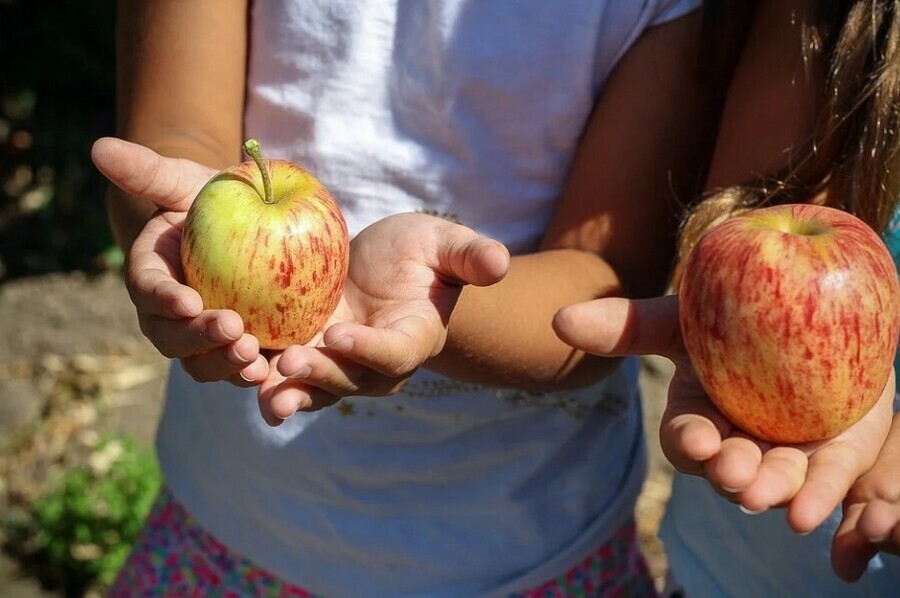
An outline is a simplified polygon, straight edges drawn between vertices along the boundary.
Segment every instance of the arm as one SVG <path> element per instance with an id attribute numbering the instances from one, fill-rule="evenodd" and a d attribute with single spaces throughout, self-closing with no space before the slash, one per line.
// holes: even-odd
<path id="1" fill-rule="evenodd" d="M 619 63 L 607 83 L 586 128 L 562 197 L 538 253 L 512 258 L 508 276 L 496 286 L 465 289 L 450 322 L 450 335 L 442 353 L 427 365 L 443 374 L 487 384 L 546 388 L 584 386 L 606 376 L 619 362 L 574 351 L 556 336 L 551 325 L 553 314 L 565 304 L 611 295 L 650 296 L 663 291 L 673 256 L 671 248 L 677 224 L 677 202 L 693 195 L 705 161 L 716 108 L 715 98 L 699 81 L 694 69 L 699 26 L 699 12 L 646 31 Z"/>
<path id="2" fill-rule="evenodd" d="M 661 432 L 665 452 L 681 470 L 702 474 L 719 490 L 752 512 L 788 503 L 788 522 L 799 532 L 812 530 L 834 509 L 854 479 L 870 466 L 885 435 L 892 394 L 886 387 L 879 402 L 866 418 L 841 436 L 805 452 L 798 447 L 774 447 L 733 431 L 715 410 L 699 415 L 694 410 L 699 394 L 691 374 L 683 368 L 675 383 L 683 392 L 672 392 Z M 804 60 L 801 23 L 810 19 L 816 3 L 809 0 L 773 1 L 760 2 L 751 32 L 729 89 L 707 183 L 709 191 L 773 173 L 795 163 L 798 155 L 812 136 L 825 99 L 825 65 L 821 53 Z M 695 442 L 704 437 L 709 444 Z"/>
<path id="3" fill-rule="evenodd" d="M 803 149 L 813 133 L 816 118 L 824 99 L 824 65 L 817 55 L 808 64 L 803 55 L 802 22 L 811 12 L 815 3 L 808 0 L 792 0 L 784 2 L 761 0 L 752 27 L 729 88 L 706 185 L 708 191 L 746 182 L 760 176 L 777 172 L 796 160 L 796 152 Z"/>
<path id="4" fill-rule="evenodd" d="M 180 281 L 180 238 L 186 212 L 201 186 L 220 168 L 240 161 L 247 38 L 247 1 L 208 0 L 186 2 L 164 1 L 122 2 L 118 11 L 119 75 L 119 134 L 137 144 L 117 139 L 98 139 L 91 152 L 95 164 L 116 186 L 109 198 L 109 220 L 127 256 L 125 279 L 143 331 L 163 355 L 180 359 L 185 370 L 198 382 L 227 379 L 239 386 L 260 386 L 261 395 L 284 378 L 270 380 L 271 370 L 254 336 L 244 333 L 241 318 L 231 310 L 204 310 L 200 296 Z M 373 252 L 358 252 L 334 321 L 364 321 L 403 339 L 439 336 L 462 284 L 490 284 L 505 273 L 508 255 L 500 244 L 482 238 L 465 228 L 422 216 L 414 219 L 425 240 L 417 244 L 400 218 L 386 219 L 360 238 L 382 237 L 405 245 L 402 252 L 395 245 L 374 267 L 365 261 Z M 395 296 L 386 296 L 377 283 L 393 277 Z M 261 396 L 262 415 L 273 424 L 266 399 Z M 395 383 L 382 377 L 375 381 L 387 389 Z M 384 333 L 375 343 L 391 339 Z M 317 405 L 329 402 L 327 395 Z"/>
<path id="5" fill-rule="evenodd" d="M 424 354 L 409 348 L 400 361 L 370 344 L 346 327 L 325 331 L 325 343 L 352 334 L 356 341 L 353 351 L 340 353 L 340 364 L 327 355 L 297 348 L 287 350 L 278 368 L 289 377 L 311 365 L 317 373 L 306 381 L 338 395 L 371 394 L 371 385 L 352 382 L 336 371 L 352 359 L 391 377 L 403 377 L 426 360 L 429 368 L 457 379 L 495 386 L 534 388 L 578 387 L 593 383 L 609 373 L 618 361 L 586 356 L 559 341 L 550 325 L 554 312 L 564 304 L 610 295 L 651 295 L 663 290 L 672 257 L 671 245 L 676 226 L 676 201 L 692 195 L 707 155 L 714 102 L 708 89 L 701 86 L 693 71 L 699 14 L 694 14 L 652 29 L 637 41 L 612 74 L 589 122 L 562 197 L 539 252 L 514 257 L 504 280 L 488 287 L 465 287 L 450 319 L 447 338 L 428 346 Z"/>
<path id="6" fill-rule="evenodd" d="M 247 0 L 200 0 L 191 2 L 123 0 L 117 6 L 117 128 L 120 136 L 153 149 L 165 156 L 187 158 L 217 170 L 240 161 L 247 34 Z M 150 201 L 113 190 L 108 206 L 111 224 L 123 249 L 127 250 L 156 208 Z"/>
<path id="7" fill-rule="evenodd" d="M 103 139 L 94 146 L 92 156 L 99 169 L 116 184 L 108 199 L 109 220 L 116 238 L 127 255 L 125 280 L 144 333 L 165 356 L 182 359 L 186 369 L 198 379 L 210 380 L 230 377 L 239 385 L 263 379 L 269 369 L 254 338 L 243 333 L 243 324 L 236 312 L 204 310 L 199 295 L 181 283 L 178 242 L 184 214 L 197 192 L 215 170 L 240 160 L 247 32 L 247 0 L 149 1 L 122 1 L 117 10 L 118 135 L 169 156 L 165 158 L 139 147 Z"/>
<path id="8" fill-rule="evenodd" d="M 608 81 L 584 132 L 563 196 L 537 253 L 513 257 L 506 275 L 499 283 L 484 287 L 464 286 L 447 324 L 431 327 L 431 334 L 396 334 L 367 320 L 360 325 L 336 324 L 325 330 L 321 347 L 289 347 L 276 363 L 278 380 L 268 380 L 260 392 L 262 409 L 277 418 L 288 417 L 299 409 L 314 409 L 347 395 L 378 395 L 392 393 L 422 364 L 449 377 L 485 385 L 537 389 L 585 386 L 603 378 L 615 368 L 619 360 L 586 355 L 561 342 L 551 327 L 552 315 L 564 304 L 606 296 L 657 294 L 664 288 L 672 259 L 678 202 L 695 194 L 718 115 L 718 101 L 713 89 L 702 84 L 694 72 L 700 15 L 696 13 L 647 31 L 624 57 Z M 378 235 L 354 240 L 361 254 L 377 249 Z"/>
<path id="9" fill-rule="evenodd" d="M 838 437 L 815 446 L 775 446 L 758 441 L 737 430 L 712 406 L 694 375 L 679 334 L 677 296 L 634 302 L 615 300 L 576 305 L 559 312 L 555 322 L 562 337 L 577 347 L 603 355 L 655 353 L 670 357 L 677 365 L 660 431 L 664 453 L 680 472 L 704 476 L 717 491 L 753 512 L 788 504 L 788 522 L 799 532 L 811 531 L 833 511 L 855 479 L 871 465 L 886 434 L 894 390 L 886 386 L 877 404 L 865 418 Z M 728 94 L 708 180 L 708 189 L 737 184 L 780 168 L 792 160 L 792 153 L 810 137 L 823 90 L 820 64 L 804 65 L 799 15 L 813 6 L 808 0 L 762 1 Z"/>

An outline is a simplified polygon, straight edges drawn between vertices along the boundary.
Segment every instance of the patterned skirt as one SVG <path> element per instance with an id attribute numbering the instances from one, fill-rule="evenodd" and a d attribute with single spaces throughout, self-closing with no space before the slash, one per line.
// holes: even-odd
<path id="1" fill-rule="evenodd" d="M 109 594 L 111 598 L 154 597 L 220 597 L 225 598 L 264 597 L 313 597 L 317 595 L 301 587 L 285 582 L 231 550 L 206 531 L 167 490 L 162 490 L 129 556 Z M 656 597 L 657 593 L 637 541 L 635 525 L 633 520 L 617 531 L 609 541 L 595 550 L 567 572 L 538 586 L 513 593 L 509 598 L 631 597 Z"/>

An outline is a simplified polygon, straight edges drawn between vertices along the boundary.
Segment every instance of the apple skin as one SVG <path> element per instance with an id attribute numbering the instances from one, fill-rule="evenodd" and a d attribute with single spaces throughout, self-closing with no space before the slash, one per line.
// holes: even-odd
<path id="1" fill-rule="evenodd" d="M 705 234 L 688 257 L 679 291 L 680 322 L 686 348 L 696 374 L 713 403 L 732 423 L 758 439 L 785 444 L 818 441 L 834 437 L 860 419 L 879 398 L 889 377 L 900 331 L 900 286 L 893 260 L 879 236 L 858 218 L 837 209 L 801 204 L 766 207 L 728 219 Z"/>
<path id="2" fill-rule="evenodd" d="M 206 309 L 232 309 L 242 317 L 246 332 L 256 336 L 262 349 L 282 349 L 292 344 L 304 344 L 321 330 L 339 302 L 348 270 L 349 240 L 346 223 L 340 208 L 324 185 L 311 173 L 289 161 L 270 159 L 265 161 L 271 181 L 272 203 L 266 203 L 263 176 L 256 162 L 248 161 L 219 172 L 199 192 L 187 214 L 181 244 L 181 256 L 185 282 L 200 294 Z"/>

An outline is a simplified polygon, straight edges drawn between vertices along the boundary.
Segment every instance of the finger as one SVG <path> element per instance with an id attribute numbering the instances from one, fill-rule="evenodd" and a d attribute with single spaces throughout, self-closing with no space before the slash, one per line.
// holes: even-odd
<path id="1" fill-rule="evenodd" d="M 236 375 L 231 376 L 229 379 L 233 384 L 243 387 L 258 386 L 269 376 L 270 370 L 269 361 L 264 356 L 260 355 L 251 364 L 243 369 Z"/>
<path id="2" fill-rule="evenodd" d="M 115 185 L 127 194 L 147 199 L 163 210 L 186 211 L 204 183 L 214 175 L 217 171 L 188 160 L 168 158 L 161 156 L 149 148 L 117 138 L 105 137 L 94 142 L 91 151 L 91 159 L 100 172 Z"/>
<path id="3" fill-rule="evenodd" d="M 900 462 L 900 445 L 895 446 L 900 438 L 895 429 L 885 443 L 875 464 L 853 484 L 847 495 L 847 501 L 854 503 L 867 503 L 871 501 L 878 500 L 900 505 L 900 477 L 897 473 Z M 895 423 L 900 422 L 900 415 L 894 417 Z"/>
<path id="4" fill-rule="evenodd" d="M 831 560 L 832 568 L 839 577 L 848 582 L 853 582 L 859 579 L 865 571 L 870 560 L 878 551 L 877 547 L 870 542 L 857 531 L 857 523 L 865 506 L 864 502 L 845 506 L 841 523 L 832 541 Z"/>
<path id="5" fill-rule="evenodd" d="M 252 385 L 258 371 L 259 366 L 255 365 L 260 358 L 258 347 L 258 341 L 252 335 L 244 335 L 240 340 L 204 353 L 186 357 L 181 360 L 184 369 L 193 379 L 199 382 L 212 382 L 230 379 L 233 383 L 243 386 Z M 251 366 L 255 366 L 249 370 L 250 376 L 242 378 L 240 374 Z"/>
<path id="6" fill-rule="evenodd" d="M 172 319 L 153 316 L 142 316 L 139 320 L 142 332 L 164 356 L 171 358 L 185 358 L 208 352 L 242 339 L 244 329 L 242 320 L 237 313 L 229 310 L 206 310 L 195 318 Z M 250 349 L 249 341 L 245 341 L 240 346 L 246 354 L 253 353 L 243 367 L 251 363 L 259 352 L 258 341 L 254 349 Z"/>
<path id="7" fill-rule="evenodd" d="M 128 295 L 138 313 L 170 319 L 198 317 L 203 311 L 203 300 L 198 292 L 190 287 L 182 284 L 170 276 L 158 270 L 145 270 L 127 281 Z"/>
<path id="8" fill-rule="evenodd" d="M 827 442 L 810 456 L 807 480 L 788 507 L 788 522 L 797 533 L 808 533 L 823 522 L 850 492 L 852 485 L 868 470 L 872 467 L 887 436 L 891 424 L 893 397 L 893 386 L 887 387 L 878 402 L 863 418 L 835 439 Z M 894 478 L 889 475 L 886 479 Z"/>
<path id="9" fill-rule="evenodd" d="M 203 300 L 198 293 L 190 287 L 181 284 L 166 274 L 158 270 L 145 270 L 126 283 L 129 295 L 139 314 L 143 314 L 172 319 L 197 317 L 203 312 Z"/>
<path id="10" fill-rule="evenodd" d="M 126 262 L 125 281 L 129 294 L 139 313 L 143 313 L 171 318 L 194 317 L 199 315 L 203 307 L 202 299 L 194 289 L 180 283 L 176 277 L 180 277 L 181 267 L 177 261 L 180 254 L 180 236 L 176 236 L 171 224 L 162 218 L 154 218 L 148 223 L 133 245 Z"/>
<path id="11" fill-rule="evenodd" d="M 553 327 L 559 337 L 568 344 L 591 354 L 613 356 L 656 354 L 674 359 L 682 357 L 683 349 L 678 317 L 678 298 L 674 295 L 652 299 L 634 300 L 612 297 L 566 306 L 556 313 L 553 320 Z"/>
<path id="12" fill-rule="evenodd" d="M 668 419 L 664 417 L 660 429 L 660 440 L 663 453 L 675 469 L 683 473 L 694 475 L 703 475 L 705 462 L 715 456 L 721 447 L 721 436 L 717 428 L 708 418 L 694 414 L 683 414 Z"/>
<path id="13" fill-rule="evenodd" d="M 406 376 L 413 372 L 434 354 L 443 335 L 427 318 L 416 316 L 409 316 L 400 319 L 383 328 L 378 328 L 350 323 L 336 324 L 326 330 L 323 339 L 326 347 L 340 355 L 388 377 L 395 378 Z"/>
<path id="14" fill-rule="evenodd" d="M 445 237 L 438 240 L 436 262 L 430 266 L 444 277 L 458 284 L 471 284 L 477 286 L 488 286 L 501 280 L 507 273 L 510 258 L 508 250 L 502 243 L 479 235 L 467 227 L 445 222 L 437 231 Z"/>
<path id="15" fill-rule="evenodd" d="M 808 457 L 801 451 L 792 447 L 776 447 L 764 453 L 754 480 L 743 491 L 740 496 L 740 504 L 747 513 L 760 513 L 771 508 L 786 504 L 792 499 L 803 485 L 808 467 Z"/>
<path id="16" fill-rule="evenodd" d="M 860 473 L 860 468 L 854 451 L 849 449 L 844 443 L 835 443 L 822 448 L 810 457 L 806 480 L 788 507 L 787 521 L 795 532 L 803 534 L 811 532 L 827 518 L 841 502 Z"/>
<path id="17" fill-rule="evenodd" d="M 718 452 L 705 463 L 704 474 L 707 480 L 715 487 L 727 493 L 736 493 L 743 492 L 756 478 L 763 456 L 759 445 L 745 436 L 733 436 L 722 441 Z"/>
<path id="18" fill-rule="evenodd" d="M 703 475 L 705 462 L 720 452 L 722 440 L 731 434 L 732 426 L 712 404 L 696 381 L 691 375 L 689 367 L 679 366 L 675 371 L 669 386 L 667 405 L 660 422 L 660 441 L 663 452 L 675 468 L 685 473 Z"/>
<path id="19" fill-rule="evenodd" d="M 342 397 L 354 395 L 381 396 L 392 394 L 397 391 L 405 379 L 386 376 L 353 361 L 339 358 L 330 351 L 319 347 L 291 346 L 286 349 L 277 362 L 278 373 L 283 376 L 323 390 L 331 394 Z"/>
<path id="20" fill-rule="evenodd" d="M 321 389 L 310 387 L 295 381 L 285 381 L 274 388 L 271 395 L 269 408 L 273 416 L 282 420 L 286 419 L 300 411 L 312 412 L 334 404 L 341 398 Z"/>
<path id="21" fill-rule="evenodd" d="M 878 498 L 866 504 L 858 520 L 857 531 L 870 542 L 877 543 L 892 541 L 900 547 L 900 504 L 892 503 Z"/>
<path id="22" fill-rule="evenodd" d="M 279 425 L 285 420 L 300 411 L 312 412 L 336 403 L 341 398 L 323 390 L 308 386 L 301 382 L 293 380 L 282 380 L 275 382 L 270 378 L 260 386 L 258 394 L 258 403 L 261 415 L 269 425 L 274 427 Z"/>

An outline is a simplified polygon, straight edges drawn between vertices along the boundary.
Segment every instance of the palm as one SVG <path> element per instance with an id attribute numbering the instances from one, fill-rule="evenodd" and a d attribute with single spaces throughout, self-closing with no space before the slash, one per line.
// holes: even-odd
<path id="1" fill-rule="evenodd" d="M 508 265 L 508 253 L 500 244 L 483 238 L 467 228 L 422 214 L 398 214 L 379 221 L 360 232 L 351 243 L 349 271 L 343 295 L 323 334 L 303 347 L 289 347 L 275 364 L 277 373 L 261 387 L 261 406 L 277 418 L 286 417 L 300 409 L 314 409 L 334 402 L 339 397 L 353 394 L 375 396 L 393 393 L 416 369 L 442 349 L 447 336 L 447 325 L 464 284 L 489 285 L 501 279 Z"/>
<path id="2" fill-rule="evenodd" d="M 435 270 L 433 230 L 429 225 L 421 230 L 410 223 L 423 218 L 430 225 L 432 218 L 410 214 L 402 214 L 381 221 L 364 230 L 351 241 L 349 270 L 342 295 L 336 308 L 319 334 L 305 344 L 309 347 L 327 345 L 324 332 L 339 324 L 364 326 L 368 328 L 396 330 L 426 338 L 434 344 L 433 350 L 439 350 L 445 338 L 446 324 L 461 290 L 461 284 L 443 279 Z M 333 338 L 336 333 L 330 332 L 327 337 Z"/>
<path id="3" fill-rule="evenodd" d="M 861 420 L 836 437 L 820 442 L 790 445 L 779 445 L 756 439 L 731 424 L 711 402 L 696 377 L 684 352 L 672 356 L 678 366 L 669 389 L 668 405 L 661 424 L 661 435 L 664 450 L 671 461 L 683 472 L 705 476 L 719 492 L 753 512 L 784 504 L 788 505 L 788 520 L 797 531 L 809 531 L 825 519 L 838 504 L 857 475 L 869 467 L 884 440 L 890 420 L 893 382 L 889 382 L 876 406 Z"/>
<path id="4" fill-rule="evenodd" d="M 351 245 L 350 266 L 344 300 L 345 306 L 359 322 L 374 327 L 391 327 L 409 318 L 432 327 L 443 328 L 461 291 L 460 284 L 442 280 L 435 270 L 433 240 L 429 238 L 433 232 L 431 228 L 420 229 L 408 226 L 415 216 L 408 215 L 380 222 L 361 232 Z M 383 238 L 390 242 L 378 242 Z"/>
<path id="5" fill-rule="evenodd" d="M 271 364 L 260 355 L 258 340 L 244 332 L 240 316 L 231 310 L 203 310 L 201 296 L 181 282 L 180 245 L 185 216 L 196 194 L 216 171 L 191 161 L 165 158 L 144 147 L 115 139 L 100 139 L 91 151 L 96 166 L 124 193 L 150 201 L 159 209 L 138 235 L 129 253 L 128 286 L 145 334 L 164 355 L 180 358 L 187 372 L 198 381 L 228 380 L 242 386 L 259 384 L 261 413 L 272 424 L 302 408 L 318 408 L 348 394 L 385 394 L 393 391 L 418 367 L 442 348 L 450 315 L 463 285 L 492 285 L 504 276 L 510 259 L 505 247 L 464 227 L 422 214 L 398 214 L 377 222 L 358 234 L 351 244 L 349 273 L 340 302 L 321 333 L 305 345 L 270 354 Z M 299 384 L 286 379 L 293 376 L 304 379 Z"/>
<path id="6" fill-rule="evenodd" d="M 160 352 L 168 357 L 179 358 L 189 374 L 199 381 L 229 380 L 243 386 L 259 383 L 268 374 L 268 365 L 260 355 L 258 340 L 243 331 L 243 323 L 239 315 L 229 310 L 204 310 L 202 300 L 197 292 L 183 284 L 180 257 L 180 245 L 186 213 L 201 187 L 215 174 L 215 170 L 189 160 L 165 158 L 142 146 L 111 138 L 97 140 L 92 149 L 92 157 L 98 169 L 127 196 L 116 199 L 123 204 L 130 202 L 129 196 L 140 200 L 131 204 L 141 210 L 150 203 L 158 209 L 141 228 L 128 252 L 125 282 L 136 308 L 142 331 Z"/>
<path id="7" fill-rule="evenodd" d="M 664 355 L 676 364 L 675 374 L 670 384 L 667 407 L 661 422 L 660 435 L 663 451 L 676 469 L 685 473 L 704 476 L 717 491 L 753 512 L 780 505 L 788 505 L 788 521 L 797 531 L 810 531 L 825 519 L 840 502 L 850 486 L 873 462 L 885 438 L 891 418 L 894 380 L 890 379 L 875 407 L 862 419 L 842 434 L 823 443 L 802 445 L 774 445 L 754 438 L 735 427 L 714 407 L 697 379 L 684 348 L 678 323 L 678 298 L 672 296 L 647 300 L 606 299 L 567 307 L 557 316 L 556 329 L 565 342 L 590 353 L 613 356 L 648 354 Z"/>

